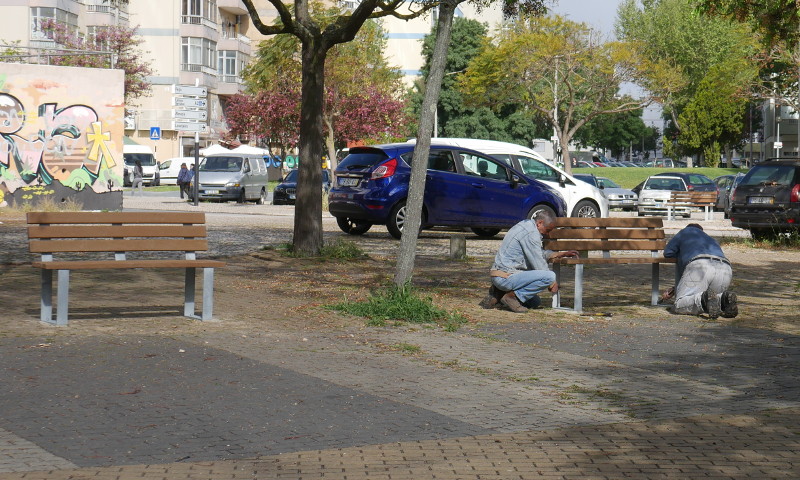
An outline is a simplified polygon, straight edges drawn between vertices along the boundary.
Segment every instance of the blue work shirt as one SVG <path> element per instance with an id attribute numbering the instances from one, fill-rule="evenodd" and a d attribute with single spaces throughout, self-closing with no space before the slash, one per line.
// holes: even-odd
<path id="1" fill-rule="evenodd" d="M 687 226 L 678 232 L 667 244 L 664 251 L 664 257 L 671 258 L 677 258 L 676 273 L 678 279 L 680 279 L 687 264 L 696 257 L 702 255 L 709 255 L 722 258 L 726 258 L 718 242 L 699 228 L 692 226 Z"/>
<path id="2" fill-rule="evenodd" d="M 522 271 L 537 270 L 549 270 L 547 260 L 553 251 L 543 249 L 542 238 L 534 220 L 523 220 L 510 229 L 506 234 L 496 255 L 492 270 L 505 272 L 511 274 Z"/>

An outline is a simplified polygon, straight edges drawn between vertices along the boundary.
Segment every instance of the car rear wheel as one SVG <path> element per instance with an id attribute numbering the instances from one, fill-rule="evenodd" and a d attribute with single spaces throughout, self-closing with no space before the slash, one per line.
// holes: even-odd
<path id="1" fill-rule="evenodd" d="M 242 204 L 246 202 L 245 190 L 242 188 L 240 195 L 237 201 L 238 203 Z"/>
<path id="2" fill-rule="evenodd" d="M 536 220 L 536 218 L 539 214 L 539 212 L 543 211 L 547 211 L 554 217 L 556 217 L 554 210 L 546 205 L 537 205 L 530 210 L 528 214 L 528 219 Z"/>
<path id="3" fill-rule="evenodd" d="M 391 236 L 397 239 L 401 238 L 404 226 L 408 219 L 408 210 L 406 206 L 406 201 L 404 200 L 395 205 L 390 214 L 387 224 L 387 228 Z M 419 233 L 426 226 L 427 216 L 424 206 L 421 213 Z"/>
<path id="4" fill-rule="evenodd" d="M 347 217 L 337 217 L 337 223 L 341 230 L 351 235 L 362 235 L 368 231 L 371 228 L 372 224 L 370 223 L 358 221 Z"/>
<path id="5" fill-rule="evenodd" d="M 583 201 L 578 202 L 572 212 L 572 217 L 591 218 L 596 218 L 600 217 L 600 212 L 597 206 L 591 202 L 586 200 L 581 200 Z"/>
<path id="6" fill-rule="evenodd" d="M 482 238 L 490 238 L 496 236 L 502 229 L 496 228 L 480 228 L 476 227 L 471 229 L 476 235 Z"/>

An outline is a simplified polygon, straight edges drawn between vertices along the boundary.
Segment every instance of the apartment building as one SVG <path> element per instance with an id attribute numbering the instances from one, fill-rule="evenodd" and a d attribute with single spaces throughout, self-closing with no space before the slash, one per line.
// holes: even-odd
<path id="1" fill-rule="evenodd" d="M 149 79 L 152 84 L 152 96 L 137 99 L 138 106 L 129 106 L 125 124 L 125 135 L 136 142 L 153 148 L 158 160 L 194 154 L 195 130 L 200 141 L 200 148 L 217 142 L 226 128 L 222 108 L 226 97 L 244 91 L 240 75 L 263 37 L 252 24 L 242 0 L 131 0 L 125 3 L 114 0 L 3 0 L 0 7 L 0 41 L 20 41 L 23 47 L 46 48 L 56 46 L 40 29 L 43 19 L 55 19 L 82 35 L 91 36 L 99 29 L 109 25 L 121 24 L 138 27 L 137 33 L 144 41 L 141 47 L 155 74 Z M 422 66 L 421 41 L 436 22 L 436 13 L 432 13 L 407 22 L 390 17 L 382 20 L 388 39 L 387 53 L 390 63 L 401 69 L 409 85 L 416 79 Z M 478 11 L 471 5 L 462 5 L 455 15 L 480 19 L 493 27 L 500 24 L 501 16 L 498 6 Z M 206 97 L 193 97 L 174 93 L 174 85 L 200 86 L 206 90 Z M 267 0 L 258 0 L 257 5 L 262 21 L 268 24 L 276 15 L 276 11 Z M 340 3 L 345 8 L 354 8 L 358 2 L 346 1 Z M 151 139 L 152 132 L 157 129 L 160 134 L 157 140 Z"/>

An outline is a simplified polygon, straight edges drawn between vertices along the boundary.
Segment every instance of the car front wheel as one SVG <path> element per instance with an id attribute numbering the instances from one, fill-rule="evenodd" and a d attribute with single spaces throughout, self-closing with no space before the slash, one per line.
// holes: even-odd
<path id="1" fill-rule="evenodd" d="M 551 208 L 546 205 L 537 205 L 530 210 L 527 217 L 530 219 L 535 220 L 541 211 L 547 211 L 554 217 L 556 217 L 555 211 Z"/>
<path id="2" fill-rule="evenodd" d="M 572 217 L 591 218 L 596 218 L 600 217 L 600 213 L 598 208 L 595 204 L 587 200 L 583 200 L 578 202 L 572 212 Z"/>
<path id="3" fill-rule="evenodd" d="M 496 228 L 480 228 L 476 227 L 471 229 L 476 235 L 482 238 L 490 238 L 496 236 L 502 229 Z"/>
<path id="4" fill-rule="evenodd" d="M 351 235 L 362 235 L 368 231 L 373 224 L 365 222 L 357 221 L 347 217 L 337 217 L 337 223 L 342 231 Z"/>

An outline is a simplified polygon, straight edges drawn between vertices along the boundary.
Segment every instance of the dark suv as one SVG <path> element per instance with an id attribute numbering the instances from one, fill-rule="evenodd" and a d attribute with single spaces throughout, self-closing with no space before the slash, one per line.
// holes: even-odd
<path id="1" fill-rule="evenodd" d="M 546 209 L 558 216 L 564 216 L 566 208 L 563 198 L 548 186 L 530 178 L 490 156 L 471 150 L 453 146 L 433 145 L 429 154 L 423 207 L 422 228 L 437 226 L 468 227 L 479 236 L 490 237 L 526 218 L 530 218 L 540 210 Z M 335 172 L 335 181 L 329 193 L 329 212 L 336 217 L 339 227 L 347 233 L 357 235 L 367 232 L 373 224 L 385 224 L 393 237 L 400 238 L 407 215 L 406 208 L 414 144 L 404 143 L 351 148 L 348 155 L 338 165 Z"/>
<path id="2" fill-rule="evenodd" d="M 754 238 L 765 238 L 778 233 L 796 231 L 800 230 L 800 160 L 777 159 L 754 165 L 735 189 L 731 198 L 730 218 L 734 227 L 749 229 Z"/>

